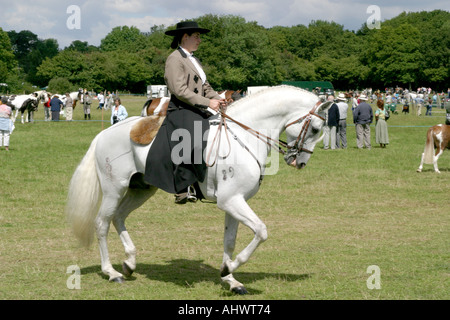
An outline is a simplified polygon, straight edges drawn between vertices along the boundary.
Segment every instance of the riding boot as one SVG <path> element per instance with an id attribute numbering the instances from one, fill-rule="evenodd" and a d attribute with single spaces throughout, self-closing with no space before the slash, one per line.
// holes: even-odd
<path id="1" fill-rule="evenodd" d="M 91 115 L 89 113 L 88 115 L 89 121 L 91 119 Z"/>
<path id="2" fill-rule="evenodd" d="M 188 198 L 188 193 L 186 189 L 186 192 L 182 192 L 175 195 L 175 203 L 178 204 L 185 204 L 187 202 Z"/>
<path id="3" fill-rule="evenodd" d="M 85 121 L 87 119 L 87 115 L 85 113 L 84 117 Z"/>

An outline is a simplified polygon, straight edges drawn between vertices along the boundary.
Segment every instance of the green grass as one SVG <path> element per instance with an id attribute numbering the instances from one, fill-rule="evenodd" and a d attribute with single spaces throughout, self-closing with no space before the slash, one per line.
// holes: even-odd
<path id="1" fill-rule="evenodd" d="M 222 257 L 223 213 L 212 204 L 200 203 L 175 206 L 172 195 L 160 191 L 127 219 L 127 226 L 138 252 L 136 273 L 122 285 L 108 282 L 101 272 L 99 252 L 96 244 L 87 250 L 79 248 L 65 221 L 64 210 L 68 184 L 73 172 L 95 135 L 102 130 L 101 113 L 94 106 L 91 121 L 82 121 L 82 110 L 77 106 L 74 122 L 49 123 L 42 121 L 23 125 L 18 122 L 11 138 L 11 152 L 0 150 L 0 299 L 237 299 L 449 299 L 450 253 L 449 204 L 450 152 L 444 152 L 439 162 L 441 173 L 436 175 L 429 164 L 420 175 L 416 172 L 424 146 L 427 127 L 444 121 L 444 114 L 434 110 L 433 117 L 417 117 L 413 115 L 392 115 L 388 122 L 390 143 L 386 150 L 376 146 L 374 126 L 372 132 L 372 150 L 357 150 L 354 126 L 348 126 L 349 149 L 345 150 L 323 150 L 320 143 L 306 168 L 299 172 L 285 165 L 281 158 L 279 174 L 265 177 L 260 192 L 248 203 L 267 225 L 269 237 L 257 250 L 248 263 L 235 272 L 235 277 L 245 284 L 250 294 L 242 297 L 232 295 L 220 282 L 219 273 Z M 118 270 L 124 257 L 123 247 L 115 231 L 111 229 L 109 243 L 111 261 Z M 81 290 L 69 290 L 65 283 L 70 276 L 66 271 L 71 264 L 81 267 Z M 381 273 L 381 289 L 368 290 L 366 281 L 370 275 L 366 271 L 370 264 L 379 266 Z M 122 100 L 130 115 L 138 115 L 146 98 L 124 96 Z M 242 225 L 239 230 L 236 252 L 242 250 L 252 238 L 251 232 Z M 109 113 L 105 113 L 104 129 L 109 126 Z M 43 120 L 42 106 L 35 119 Z"/>

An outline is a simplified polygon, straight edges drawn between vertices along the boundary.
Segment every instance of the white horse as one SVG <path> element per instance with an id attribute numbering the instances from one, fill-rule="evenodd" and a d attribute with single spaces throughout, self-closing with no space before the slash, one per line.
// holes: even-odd
<path id="1" fill-rule="evenodd" d="M 264 172 L 266 163 L 271 146 L 268 141 L 277 142 L 280 134 L 286 131 L 288 149 L 285 159 L 287 163 L 300 169 L 306 165 L 320 137 L 325 115 L 332 102 L 322 103 L 315 94 L 293 87 L 282 86 L 271 88 L 237 101 L 227 109 L 226 125 L 216 125 L 218 120 L 211 122 L 205 155 L 213 155 L 214 163 L 209 164 L 205 180 L 198 185 L 206 199 L 216 202 L 218 207 L 225 212 L 224 252 L 221 273 L 221 280 L 230 285 L 230 291 L 242 294 L 248 293 L 243 284 L 234 279 L 232 273 L 248 260 L 259 244 L 268 238 L 266 227 L 246 202 L 258 192 Z M 139 207 L 157 191 L 156 187 L 146 185 L 143 179 L 147 155 L 152 145 L 138 145 L 130 140 L 130 130 L 137 123 L 147 118 L 131 117 L 99 133 L 92 142 L 90 147 L 71 179 L 66 210 L 69 221 L 75 234 L 82 243 L 87 246 L 91 243 L 95 231 L 99 242 L 102 272 L 112 281 L 122 282 L 124 276 L 130 276 L 136 267 L 136 249 L 125 227 L 125 220 L 131 211 Z M 115 227 L 125 248 L 127 258 L 123 264 L 123 274 L 114 269 L 109 259 L 107 244 L 107 236 L 111 221 Z M 254 232 L 254 239 L 232 260 L 239 223 L 243 223 Z M 278 164 L 278 153 L 276 159 Z"/>

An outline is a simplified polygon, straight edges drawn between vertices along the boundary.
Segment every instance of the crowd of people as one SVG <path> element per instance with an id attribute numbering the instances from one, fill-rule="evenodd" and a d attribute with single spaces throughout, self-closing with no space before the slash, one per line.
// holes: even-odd
<path id="1" fill-rule="evenodd" d="M 373 92 L 371 88 L 359 93 L 353 93 L 349 99 L 342 93 L 335 99 L 333 95 L 328 96 L 328 100 L 334 102 L 328 111 L 324 128 L 324 135 L 323 146 L 324 150 L 331 149 L 347 148 L 347 139 L 346 137 L 348 109 L 350 104 L 356 132 L 356 146 L 360 149 L 364 148 L 371 149 L 371 125 L 375 119 L 375 141 L 381 148 L 385 148 L 389 143 L 389 138 L 387 122 L 391 112 L 397 113 L 396 108 L 397 104 L 401 104 L 403 112 L 409 112 L 409 105 L 414 104 L 417 110 L 417 115 L 420 116 L 422 107 L 426 108 L 425 116 L 431 116 L 433 106 L 442 109 L 446 108 L 446 124 L 450 125 L 450 87 L 447 93 L 438 93 L 429 88 L 418 88 L 417 92 L 412 93 L 401 88 L 386 88 L 384 94 L 379 91 Z M 375 112 L 369 103 L 376 104 Z"/>
<path id="2" fill-rule="evenodd" d="M 79 89 L 77 94 L 73 96 L 69 93 L 62 95 L 53 95 L 44 105 L 44 111 L 45 121 L 59 121 L 61 113 L 65 117 L 66 121 L 73 121 L 73 108 L 77 102 L 83 107 L 84 120 L 91 120 L 91 107 L 95 99 L 98 103 L 97 110 L 107 110 L 111 109 L 111 124 L 113 124 L 123 120 L 128 116 L 126 109 L 120 102 L 120 98 L 109 91 L 107 93 L 100 92 L 96 95 L 86 90 Z M 120 108 L 116 105 L 116 101 L 119 101 Z"/>

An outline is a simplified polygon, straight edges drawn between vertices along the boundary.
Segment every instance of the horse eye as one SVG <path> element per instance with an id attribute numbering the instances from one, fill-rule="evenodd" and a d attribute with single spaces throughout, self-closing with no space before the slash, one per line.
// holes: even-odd
<path id="1" fill-rule="evenodd" d="M 316 134 L 320 131 L 318 129 L 314 128 L 312 128 L 312 133 L 314 134 Z"/>

